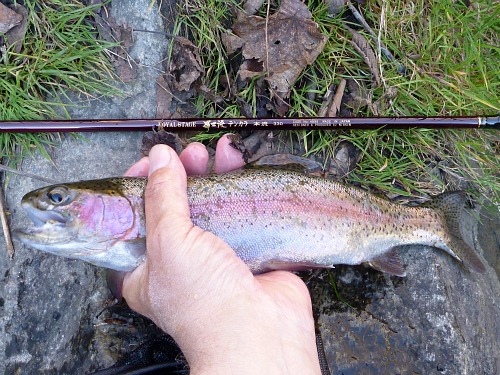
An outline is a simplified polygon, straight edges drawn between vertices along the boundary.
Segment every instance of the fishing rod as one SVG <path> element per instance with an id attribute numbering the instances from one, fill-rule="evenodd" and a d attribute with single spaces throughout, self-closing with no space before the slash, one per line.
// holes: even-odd
<path id="1" fill-rule="evenodd" d="M 500 129 L 500 116 L 465 116 L 463 117 L 328 117 L 284 118 L 210 118 L 204 119 L 198 118 L 176 119 L 125 119 L 103 120 L 44 120 L 22 121 L 0 121 L 0 132 L 59 132 L 112 131 L 140 131 L 155 130 L 178 131 L 210 131 L 229 130 L 233 131 L 248 130 L 263 130 L 318 129 L 329 130 L 352 129 L 394 129 L 427 128 L 435 129 L 450 128 L 458 129 L 463 128 Z"/>

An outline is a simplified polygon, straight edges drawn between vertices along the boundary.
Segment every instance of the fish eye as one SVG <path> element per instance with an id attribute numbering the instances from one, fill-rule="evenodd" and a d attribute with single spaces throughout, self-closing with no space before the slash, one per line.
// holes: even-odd
<path id="1" fill-rule="evenodd" d="M 52 204 L 57 205 L 59 205 L 66 202 L 69 195 L 67 190 L 61 187 L 56 187 L 47 193 L 47 196 Z"/>

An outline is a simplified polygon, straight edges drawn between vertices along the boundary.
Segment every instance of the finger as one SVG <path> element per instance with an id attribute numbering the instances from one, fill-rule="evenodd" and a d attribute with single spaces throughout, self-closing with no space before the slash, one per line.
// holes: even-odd
<path id="1" fill-rule="evenodd" d="M 199 142 L 195 142 L 189 144 L 181 153 L 179 157 L 183 164 L 186 171 L 187 175 L 204 175 L 207 173 L 209 156 L 205 146 Z"/>
<path id="2" fill-rule="evenodd" d="M 130 167 L 124 175 L 130 177 L 144 177 L 148 175 L 149 167 L 149 159 L 148 157 L 144 157 Z"/>
<path id="3" fill-rule="evenodd" d="M 245 164 L 242 156 L 241 152 L 230 146 L 231 140 L 225 135 L 220 138 L 217 144 L 215 158 L 214 169 L 215 173 L 224 173 L 241 167 Z"/>
<path id="4" fill-rule="evenodd" d="M 149 317 L 151 312 L 147 310 L 148 304 L 142 299 L 148 295 L 147 290 L 147 284 L 146 276 L 148 272 L 147 266 L 148 268 L 147 262 L 142 262 L 133 272 L 127 272 L 124 276 L 122 290 L 123 297 L 127 302 L 128 306 L 141 314 Z"/>
<path id="5" fill-rule="evenodd" d="M 187 197 L 186 172 L 179 158 L 173 149 L 164 145 L 156 145 L 151 150 L 149 155 L 150 163 L 150 168 L 147 186 L 145 192 L 145 205 L 148 254 L 148 258 L 156 256 L 158 254 L 150 254 L 149 249 L 157 250 L 160 246 L 154 246 L 149 241 L 158 241 L 160 237 L 170 238 L 174 244 L 188 232 L 192 227 Z"/>

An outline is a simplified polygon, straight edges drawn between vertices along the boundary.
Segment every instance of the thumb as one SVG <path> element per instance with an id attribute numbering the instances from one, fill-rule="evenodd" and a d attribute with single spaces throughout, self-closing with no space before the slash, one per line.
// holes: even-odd
<path id="1" fill-rule="evenodd" d="M 156 258 L 155 250 L 159 250 L 159 246 L 149 246 L 149 241 L 155 241 L 159 238 L 182 238 L 192 227 L 192 223 L 190 219 L 190 213 L 187 196 L 187 179 L 185 170 L 179 158 L 173 149 L 164 145 L 156 145 L 151 150 L 149 155 L 150 167 L 148 181 L 145 193 L 145 204 L 146 224 L 148 247 L 148 257 Z"/>
<path id="2" fill-rule="evenodd" d="M 149 298 L 150 272 L 166 264 L 171 257 L 171 251 L 192 227 L 190 216 L 186 190 L 187 188 L 186 173 L 183 166 L 176 153 L 170 147 L 163 145 L 156 145 L 151 150 L 149 156 L 149 174 L 148 181 L 144 195 L 146 220 L 146 238 L 147 256 L 146 261 L 141 264 L 133 271 L 126 274 L 123 283 L 123 294 L 129 306 L 136 311 L 149 317 L 153 317 L 153 311 L 151 311 Z M 167 237 L 169 241 L 161 241 Z"/>

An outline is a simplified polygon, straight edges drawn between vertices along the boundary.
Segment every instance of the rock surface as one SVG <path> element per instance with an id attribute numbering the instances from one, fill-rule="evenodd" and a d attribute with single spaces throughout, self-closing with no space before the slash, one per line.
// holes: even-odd
<path id="1" fill-rule="evenodd" d="M 448 255 L 421 247 L 412 247 L 402 251 L 402 260 L 407 266 L 407 278 L 389 277 L 361 267 L 341 267 L 334 272 L 337 291 L 351 307 L 339 302 L 331 286 L 326 281 L 312 287 L 313 302 L 319 316 L 318 321 L 332 375 L 333 374 L 497 374 L 500 368 L 498 339 L 500 335 L 499 315 L 500 311 L 499 302 L 500 289 L 497 277 L 491 268 L 486 276 L 462 270 Z"/>
<path id="2" fill-rule="evenodd" d="M 497 274 L 489 265 L 485 275 L 464 270 L 445 253 L 430 248 L 414 247 L 400 251 L 409 275 L 405 278 L 390 277 L 362 266 L 356 267 L 338 266 L 332 273 L 338 296 L 324 271 L 309 282 L 319 327 L 332 374 L 498 374 L 500 370 L 499 338 L 500 334 L 500 285 Z M 125 309 L 106 309 L 110 295 L 105 284 L 105 271 L 79 261 L 65 259 L 27 248 L 16 242 L 16 254 L 13 260 L 8 259 L 3 244 L 0 250 L 0 374 L 84 374 L 110 366 L 120 355 L 133 349 L 145 339 L 159 333 L 150 322 Z M 24 170 L 60 181 L 96 178 L 122 174 L 139 156 L 142 133 L 94 133 L 84 135 L 88 141 L 65 137 L 60 146 L 52 151 L 52 162 L 38 155 L 23 162 Z M 105 101 L 88 102 L 86 108 L 73 108 L 73 118 L 106 118 L 153 117 L 156 108 L 155 83 L 167 45 L 164 36 L 137 32 L 130 54 L 139 62 L 136 81 L 122 86 L 126 95 Z M 149 11 L 150 0 L 112 1 L 112 15 L 117 20 L 139 29 L 163 30 L 162 19 L 155 8 Z M 499 252 L 498 245 L 498 219 L 492 219 L 488 230 L 482 229 L 471 216 L 463 222 L 468 242 L 474 245 L 480 253 L 489 249 L 487 258 L 497 262 Z M 45 184 L 27 178 L 11 176 L 6 192 L 13 227 L 22 226 L 28 220 L 18 205 L 23 194 Z"/>

